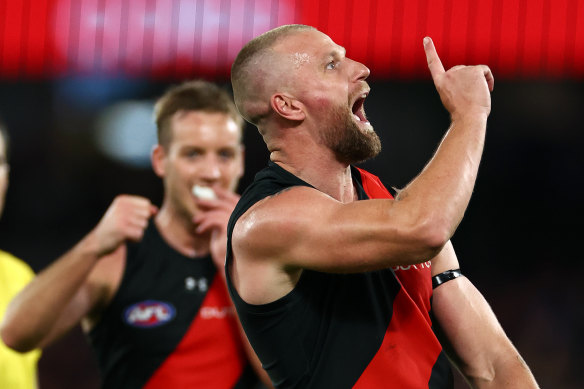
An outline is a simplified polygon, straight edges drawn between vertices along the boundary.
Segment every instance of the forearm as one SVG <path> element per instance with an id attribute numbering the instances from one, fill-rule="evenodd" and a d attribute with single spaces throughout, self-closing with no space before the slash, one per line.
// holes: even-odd
<path id="1" fill-rule="evenodd" d="M 493 373 L 492 377 L 474 377 L 467 374 L 466 377 L 473 388 L 480 389 L 535 389 L 539 388 L 528 366 L 515 348 L 511 346 L 507 350 L 493 365 Z"/>
<path id="2" fill-rule="evenodd" d="M 402 208 L 409 219 L 407 223 L 419 225 L 428 230 L 427 234 L 440 245 L 444 244 L 453 234 L 461 220 L 470 200 L 476 179 L 483 149 L 486 127 L 487 115 L 478 113 L 454 119 L 450 128 L 444 137 L 434 156 L 419 175 L 398 194 L 392 212 L 399 212 Z"/>
<path id="3" fill-rule="evenodd" d="M 537 384 L 533 376 L 516 349 L 506 335 L 490 307 L 484 298 L 466 277 L 460 277 L 441 285 L 434 290 L 432 308 L 439 327 L 443 336 L 441 340 L 450 357 L 473 387 L 482 389 L 493 388 L 538 388 Z"/>
<path id="4" fill-rule="evenodd" d="M 452 123 L 435 155 L 419 176 L 399 193 L 395 209 L 397 215 L 410 214 L 410 219 L 405 218 L 416 232 L 420 232 L 435 249 L 432 254 L 436 255 L 451 237 L 462 218 L 469 201 L 475 182 L 483 149 L 487 118 L 491 109 L 491 99 L 490 94 L 494 86 L 494 78 L 489 68 L 483 65 L 475 66 L 455 66 L 446 72 L 431 39 L 427 36 L 423 41 L 429 70 L 443 105 L 451 115 Z"/>
<path id="5" fill-rule="evenodd" d="M 86 280 L 98 259 L 94 236 L 90 233 L 74 247 L 37 276 L 12 300 L 7 309 L 1 328 L 1 334 L 4 341 L 8 346 L 19 351 L 25 351 L 39 347 L 47 336 Z"/>

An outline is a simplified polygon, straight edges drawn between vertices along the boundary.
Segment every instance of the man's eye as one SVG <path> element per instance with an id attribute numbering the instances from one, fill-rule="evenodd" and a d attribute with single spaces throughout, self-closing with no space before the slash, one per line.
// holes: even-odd
<path id="1" fill-rule="evenodd" d="M 221 151 L 219 154 L 220 158 L 224 159 L 225 160 L 232 159 L 235 157 L 235 153 L 232 151 Z"/>
<path id="2" fill-rule="evenodd" d="M 336 69 L 336 63 L 333 61 L 331 61 L 331 62 L 327 64 L 326 69 L 328 70 L 332 70 Z"/>

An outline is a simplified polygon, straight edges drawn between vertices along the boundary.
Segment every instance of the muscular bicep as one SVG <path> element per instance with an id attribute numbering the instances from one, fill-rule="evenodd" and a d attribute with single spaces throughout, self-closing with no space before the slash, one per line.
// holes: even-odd
<path id="1" fill-rule="evenodd" d="M 344 204 L 314 189 L 305 187 L 295 187 L 277 195 L 263 200 L 252 207 L 238 221 L 233 234 L 234 254 L 257 260 L 267 260 L 278 263 L 283 267 L 310 269 L 329 272 L 358 272 L 422 262 L 429 258 L 430 246 L 421 230 L 416 230 L 415 224 L 403 216 L 403 212 L 396 212 L 394 200 L 385 199 L 358 201 Z"/>

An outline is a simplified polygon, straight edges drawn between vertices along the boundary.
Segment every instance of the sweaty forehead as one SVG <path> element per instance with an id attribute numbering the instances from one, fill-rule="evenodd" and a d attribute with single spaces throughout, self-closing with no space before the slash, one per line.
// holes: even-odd
<path id="1" fill-rule="evenodd" d="M 328 46 L 337 46 L 326 34 L 316 30 L 299 30 L 291 33 L 285 37 L 282 38 L 275 44 L 274 49 L 279 52 L 291 53 L 309 51 Z"/>
<path id="2" fill-rule="evenodd" d="M 316 60 L 320 60 L 324 57 L 331 55 L 339 55 L 343 56 L 345 53 L 345 49 L 337 44 L 327 35 L 317 30 L 308 30 L 306 31 L 299 31 L 288 37 L 275 46 L 274 50 L 280 53 L 296 67 L 303 65 Z"/>
<path id="3" fill-rule="evenodd" d="M 241 128 L 237 125 L 232 117 L 225 113 L 219 112 L 193 111 L 178 111 L 173 118 L 173 142 L 185 142 L 192 143 L 205 142 L 210 140 L 219 141 L 223 143 L 240 143 L 242 132 Z"/>
<path id="4" fill-rule="evenodd" d="M 304 52 L 296 52 L 291 55 L 291 59 L 293 64 L 296 68 L 300 67 L 302 65 L 310 62 L 310 56 L 308 53 Z"/>

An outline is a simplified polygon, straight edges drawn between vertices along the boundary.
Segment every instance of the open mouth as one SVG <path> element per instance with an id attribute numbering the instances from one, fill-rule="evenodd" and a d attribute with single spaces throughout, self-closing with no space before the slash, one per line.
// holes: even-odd
<path id="1" fill-rule="evenodd" d="M 359 122 L 365 124 L 369 124 L 369 122 L 366 117 L 364 109 L 364 103 L 366 96 L 367 98 L 367 93 L 362 93 L 364 94 L 360 95 L 354 103 L 352 107 L 352 112 L 355 119 Z"/>

